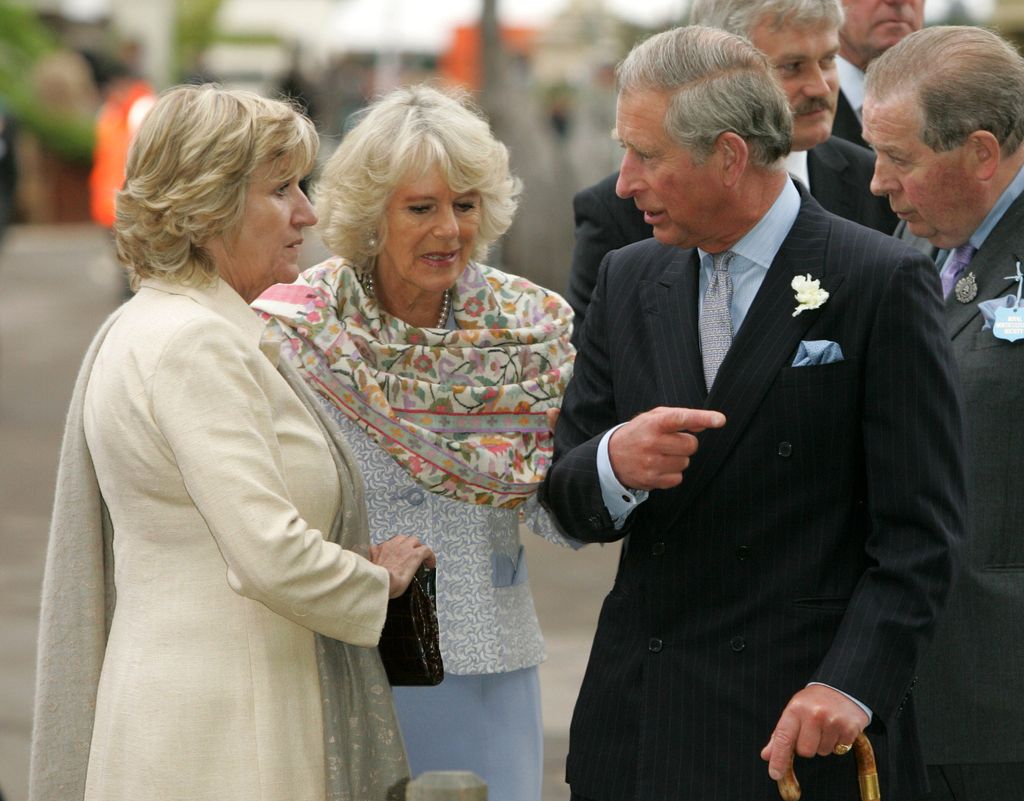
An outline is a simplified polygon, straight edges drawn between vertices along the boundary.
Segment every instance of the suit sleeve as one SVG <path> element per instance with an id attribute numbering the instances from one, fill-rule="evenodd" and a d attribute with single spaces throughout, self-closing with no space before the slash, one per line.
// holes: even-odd
<path id="1" fill-rule="evenodd" d="M 937 277 L 930 261 L 908 252 L 890 274 L 876 311 L 865 358 L 862 427 L 869 529 L 865 545 L 869 565 L 852 596 L 835 640 L 812 680 L 841 689 L 869 706 L 883 725 L 899 713 L 912 686 L 918 658 L 933 634 L 935 620 L 946 602 L 960 558 L 965 527 L 966 492 L 963 465 L 963 419 L 958 377 L 944 323 Z"/>
<path id="2" fill-rule="evenodd" d="M 586 542 L 608 542 L 622 538 L 630 529 L 631 516 L 618 531 L 603 501 L 597 466 L 598 447 L 603 434 L 619 422 L 616 415 L 612 370 L 609 362 L 606 337 L 608 333 L 606 296 L 609 265 L 615 254 L 607 254 L 601 263 L 590 307 L 591 323 L 580 333 L 583 339 L 579 345 L 572 378 L 566 391 L 555 432 L 555 452 L 553 464 L 542 487 L 542 501 L 553 513 L 565 532 L 571 537 Z"/>
<path id="3" fill-rule="evenodd" d="M 227 582 L 234 591 L 307 628 L 354 645 L 376 646 L 386 613 L 388 590 L 388 571 L 324 538 L 321 532 L 309 526 L 292 503 L 282 473 L 283 462 L 274 423 L 274 415 L 259 379 L 267 367 L 263 354 L 246 344 L 232 325 L 203 321 L 184 326 L 168 343 L 151 384 L 153 415 L 173 454 L 188 493 L 209 528 L 226 563 Z"/>

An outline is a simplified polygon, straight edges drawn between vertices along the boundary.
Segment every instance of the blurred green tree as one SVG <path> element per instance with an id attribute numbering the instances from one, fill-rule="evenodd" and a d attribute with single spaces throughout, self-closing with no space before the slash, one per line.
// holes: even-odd
<path id="1" fill-rule="evenodd" d="M 45 107 L 34 94 L 31 78 L 36 63 L 58 49 L 58 43 L 30 9 L 6 0 L 0 0 L 0 93 L 23 127 L 36 135 L 45 147 L 64 158 L 78 162 L 91 161 L 94 140 L 92 119 Z"/>

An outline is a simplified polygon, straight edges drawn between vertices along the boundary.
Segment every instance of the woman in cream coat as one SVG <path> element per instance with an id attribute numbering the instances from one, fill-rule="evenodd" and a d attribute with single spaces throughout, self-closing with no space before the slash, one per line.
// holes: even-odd
<path id="1" fill-rule="evenodd" d="M 126 183 L 118 198 L 117 245 L 138 293 L 104 326 L 86 357 L 68 421 L 45 581 L 30 798 L 40 801 L 169 801 L 309 801 L 382 798 L 407 772 L 376 645 L 390 598 L 402 592 L 416 568 L 433 554 L 413 537 L 395 537 L 369 556 L 362 485 L 343 441 L 328 439 L 302 384 L 259 345 L 262 325 L 247 304 L 273 282 L 294 280 L 303 228 L 317 219 L 298 182 L 313 165 L 317 139 L 310 123 L 285 104 L 209 86 L 176 88 L 163 96 L 144 121 L 129 158 Z"/>

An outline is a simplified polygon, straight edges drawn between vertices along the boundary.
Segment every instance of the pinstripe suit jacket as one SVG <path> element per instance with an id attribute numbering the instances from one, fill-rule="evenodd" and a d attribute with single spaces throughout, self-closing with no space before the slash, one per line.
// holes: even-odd
<path id="1" fill-rule="evenodd" d="M 1024 437 L 1024 340 L 1010 343 L 982 330 L 983 322 L 977 303 L 1015 293 L 1016 285 L 1005 277 L 1013 275 L 1016 259 L 1024 256 L 1024 195 L 1006 211 L 971 262 L 968 270 L 975 275 L 979 293 L 971 303 L 961 304 L 952 292 L 944 305 L 945 320 L 962 379 L 966 415 L 968 480 L 970 512 L 964 569 L 937 630 L 935 642 L 920 664 L 919 707 L 924 757 L 929 764 L 1024 762 L 1024 644 L 1020 634 L 1020 612 L 1024 605 L 1024 493 L 1021 489 L 1021 447 Z M 909 231 L 902 234 L 920 244 Z"/>
<path id="2" fill-rule="evenodd" d="M 709 394 L 705 394 L 697 330 L 698 255 L 649 240 L 609 254 L 602 266 L 557 430 L 555 459 L 543 496 L 572 537 L 605 542 L 629 533 L 630 543 L 604 606 L 572 723 L 567 778 L 576 793 L 601 801 L 774 801 L 779 795 L 758 755 L 789 698 L 810 681 L 826 682 L 861 700 L 875 711 L 871 727 L 887 801 L 923 795 L 923 771 L 910 694 L 915 666 L 951 584 L 963 526 L 962 424 L 954 361 L 943 329 L 939 284 L 931 262 L 888 236 L 832 216 L 803 191 L 801 211 L 759 291 Z M 728 416 L 725 428 L 705 434 L 680 487 L 653 493 L 616 532 L 602 502 L 596 471 L 597 442 L 611 426 L 658 405 L 718 409 Z M 852 759 L 798 760 L 797 771 L 808 799 L 857 799 Z M 840 344 L 846 359 L 823 366 L 791 368 L 800 340 L 831 340 Z M 795 316 L 792 277 L 806 272 L 819 279 L 831 296 L 822 308 Z"/>

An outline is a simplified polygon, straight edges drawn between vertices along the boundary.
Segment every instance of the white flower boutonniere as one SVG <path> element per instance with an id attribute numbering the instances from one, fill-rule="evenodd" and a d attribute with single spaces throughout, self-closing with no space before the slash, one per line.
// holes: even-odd
<path id="1" fill-rule="evenodd" d="M 791 285 L 795 292 L 795 298 L 798 304 L 793 313 L 794 318 L 802 311 L 816 309 L 823 305 L 829 298 L 829 292 L 821 288 L 819 280 L 811 278 L 810 274 L 803 276 L 799 275 L 793 278 Z"/>

